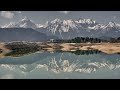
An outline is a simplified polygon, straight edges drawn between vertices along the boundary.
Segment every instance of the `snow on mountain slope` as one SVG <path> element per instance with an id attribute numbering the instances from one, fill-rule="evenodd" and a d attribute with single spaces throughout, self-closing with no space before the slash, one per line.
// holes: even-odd
<path id="1" fill-rule="evenodd" d="M 41 24 L 36 24 L 37 27 L 35 28 L 42 28 L 44 26 Z"/>
<path id="2" fill-rule="evenodd" d="M 12 27 L 16 28 L 17 26 L 16 27 L 15 22 L 10 22 L 10 23 L 3 26 L 1 27 L 4 28 L 14 28 Z"/>
<path id="3" fill-rule="evenodd" d="M 68 32 L 70 30 L 77 30 L 82 28 L 83 29 L 93 29 L 91 30 L 95 29 L 93 30 L 104 29 L 108 29 L 106 30 L 113 28 L 119 28 L 120 30 L 120 24 L 118 24 L 112 21 L 107 24 L 101 23 L 97 23 L 95 20 L 91 19 L 83 19 L 81 18 L 77 20 L 71 20 L 73 19 L 66 20 L 62 20 L 58 19 L 58 18 L 50 22 L 47 21 L 44 25 L 40 24 L 37 24 L 35 23 L 31 20 L 26 17 L 23 18 L 23 19 L 16 23 L 14 22 L 10 22 L 10 24 L 5 24 L 7 25 L 2 26 L 2 28 L 34 28 L 32 29 L 39 28 L 46 28 L 50 30 L 54 33 L 57 31 L 62 32 Z"/>
<path id="4" fill-rule="evenodd" d="M 93 26 L 95 26 L 97 24 L 95 20 L 89 19 L 84 19 L 80 18 L 80 19 L 76 21 L 78 23 L 84 27 Z"/>
<path id="5" fill-rule="evenodd" d="M 36 24 L 31 20 L 26 17 L 24 18 L 18 22 L 17 23 L 13 22 L 10 22 L 10 24 L 2 26 L 2 28 L 30 28 L 34 29 L 37 28 Z"/>
<path id="6" fill-rule="evenodd" d="M 111 36 L 116 37 L 120 36 L 120 24 L 116 24 L 118 23 L 112 21 L 107 23 L 99 23 L 92 19 L 83 19 L 81 18 L 77 20 L 71 20 L 73 19 L 66 20 L 62 20 L 58 19 L 58 18 L 49 22 L 48 20 L 44 25 L 34 23 L 34 22 L 26 17 L 25 18 L 16 23 L 12 22 L 10 24 L 2 26 L 2 28 L 31 28 L 37 30 L 37 31 L 46 33 L 48 35 L 54 35 L 59 37 L 60 38 L 66 39 L 73 38 L 77 36 L 81 36 L 86 37 L 86 36 L 91 37 L 99 37 L 108 35 L 106 36 L 110 37 Z"/>
<path id="7" fill-rule="evenodd" d="M 61 21 L 60 19 L 56 19 L 50 22 L 46 22 L 45 26 L 44 27 L 48 29 L 53 33 L 55 34 L 55 32 L 59 31 L 60 33 L 63 32 L 68 32 L 70 30 L 74 31 L 78 29 L 77 24 L 74 20 L 65 20 Z"/>
<path id="8" fill-rule="evenodd" d="M 96 30 L 101 29 L 102 29 L 106 26 L 103 24 L 98 24 L 92 27 L 88 27 L 88 29 Z"/>
<path id="9" fill-rule="evenodd" d="M 21 20 L 21 21 L 17 23 L 18 27 L 29 28 L 34 28 L 32 29 L 37 28 L 36 24 L 31 20 L 29 20 L 26 16 L 25 18 Z"/>
<path id="10" fill-rule="evenodd" d="M 61 32 L 59 33 L 63 32 L 76 31 L 80 32 L 79 31 L 83 29 L 90 30 L 103 30 L 116 29 L 114 28 L 119 29 L 120 29 L 120 25 L 115 23 L 116 22 L 110 22 L 107 24 L 102 23 L 98 23 L 94 20 L 90 19 L 84 19 L 80 18 L 79 20 L 70 20 L 72 19 L 68 20 L 65 20 L 61 21 L 60 19 L 56 19 L 50 22 L 47 21 L 45 25 L 44 24 L 44 28 L 46 28 L 50 30 L 51 32 L 55 34 L 57 32 Z"/>

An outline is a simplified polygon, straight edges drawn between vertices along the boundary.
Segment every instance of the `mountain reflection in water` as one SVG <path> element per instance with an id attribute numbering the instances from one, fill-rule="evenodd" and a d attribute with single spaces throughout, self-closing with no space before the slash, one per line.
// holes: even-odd
<path id="1" fill-rule="evenodd" d="M 76 74 L 83 73 L 87 73 L 85 74 L 96 72 L 102 69 L 103 68 L 109 70 L 115 70 L 119 68 L 120 68 L 120 56 L 119 54 L 115 54 L 109 55 L 96 50 L 88 50 L 84 51 L 78 50 L 77 51 L 65 52 L 60 51 L 52 52 L 53 53 L 49 52 L 29 52 L 23 53 L 21 52 L 19 53 L 15 51 L 8 54 L 7 54 L 5 58 L 1 58 L 0 61 L 0 71 L 3 71 L 8 70 L 11 72 L 19 71 L 20 74 L 26 73 L 26 74 L 30 73 L 34 73 L 37 69 L 37 73 L 39 73 L 39 70 L 42 69 L 46 70 L 47 72 L 51 72 L 58 75 L 64 73 L 78 73 Z M 72 77 L 75 78 L 75 76 Z M 18 58 L 13 58 L 16 57 Z M 47 73 L 46 75 L 48 75 Z"/>

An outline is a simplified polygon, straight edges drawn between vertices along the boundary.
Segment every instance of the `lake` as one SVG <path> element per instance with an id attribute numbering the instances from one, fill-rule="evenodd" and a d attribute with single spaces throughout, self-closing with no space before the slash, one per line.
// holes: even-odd
<path id="1" fill-rule="evenodd" d="M 5 56 L 7 57 L 0 58 L 0 78 L 3 79 L 120 79 L 120 54 L 106 54 L 99 51 L 95 51 L 90 50 L 92 51 L 85 51 L 67 52 L 58 51 L 54 52 L 43 52 L 41 51 L 23 55 L 15 57 L 9 56 Z"/>

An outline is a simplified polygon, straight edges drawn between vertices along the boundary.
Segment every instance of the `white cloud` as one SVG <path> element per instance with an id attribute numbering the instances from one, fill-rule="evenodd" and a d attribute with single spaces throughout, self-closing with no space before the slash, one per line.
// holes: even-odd
<path id="1" fill-rule="evenodd" d="M 70 13 L 70 11 L 58 11 L 61 13 L 66 14 Z"/>
<path id="2" fill-rule="evenodd" d="M 1 13 L 1 17 L 2 16 L 5 18 L 12 19 L 14 17 L 14 13 L 11 11 L 1 11 L 0 15 Z"/>

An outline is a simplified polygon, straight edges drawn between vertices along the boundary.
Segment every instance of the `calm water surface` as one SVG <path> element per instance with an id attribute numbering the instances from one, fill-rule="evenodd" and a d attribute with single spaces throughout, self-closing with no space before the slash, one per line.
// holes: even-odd
<path id="1" fill-rule="evenodd" d="M 32 54 L 17 57 L 13 57 L 9 56 L 2 58 L 0 58 L 0 78 L 3 79 L 101 79 L 99 78 L 106 79 L 114 79 L 114 78 L 118 79 L 119 78 L 120 80 L 120 54 L 113 54 L 109 55 L 101 52 L 93 52 L 89 51 L 87 52 L 51 52 L 42 52 L 30 53 Z"/>

